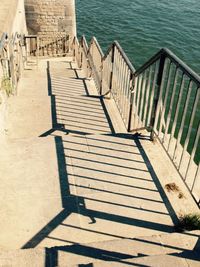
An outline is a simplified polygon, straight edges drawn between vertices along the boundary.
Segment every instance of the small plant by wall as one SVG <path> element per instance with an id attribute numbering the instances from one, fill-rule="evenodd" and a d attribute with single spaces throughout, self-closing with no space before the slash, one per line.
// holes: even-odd
<path id="1" fill-rule="evenodd" d="M 9 97 L 13 92 L 13 89 L 11 81 L 9 77 L 3 77 L 1 81 L 1 84 L 0 89 L 5 91 L 7 96 Z"/>
<path id="2" fill-rule="evenodd" d="M 187 214 L 180 217 L 180 222 L 177 228 L 178 230 L 182 231 L 199 230 L 200 230 L 200 213 L 190 213 L 192 214 Z"/>

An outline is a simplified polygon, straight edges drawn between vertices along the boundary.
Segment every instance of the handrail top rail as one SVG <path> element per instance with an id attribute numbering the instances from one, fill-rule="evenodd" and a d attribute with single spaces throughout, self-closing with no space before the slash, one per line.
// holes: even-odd
<path id="1" fill-rule="evenodd" d="M 134 75 L 137 76 L 140 74 L 151 65 L 157 61 L 160 57 L 162 55 L 169 58 L 173 63 L 183 71 L 183 73 L 188 75 L 190 79 L 192 79 L 199 87 L 200 85 L 200 76 L 194 71 L 184 62 L 169 49 L 167 48 L 163 48 L 158 52 L 145 63 L 139 68 L 135 71 Z"/>
<path id="2" fill-rule="evenodd" d="M 96 38 L 96 37 L 93 36 L 90 42 L 89 47 L 89 51 L 93 43 L 95 43 L 96 46 L 102 58 L 104 57 L 104 54 Z"/>
<path id="3" fill-rule="evenodd" d="M 87 41 L 85 37 L 85 36 L 84 34 L 81 38 L 81 44 L 84 45 L 85 45 L 85 46 L 87 50 L 86 52 L 85 50 L 86 54 L 88 51 L 88 45 Z"/>
<path id="4" fill-rule="evenodd" d="M 128 66 L 132 73 L 135 73 L 135 69 L 129 59 L 119 43 L 117 43 L 119 42 L 115 40 L 111 45 L 105 54 L 103 58 L 103 60 L 105 60 L 107 56 L 108 56 L 110 52 L 113 48 L 113 47 L 117 47 L 117 48 L 121 54 L 123 58 Z"/>
<path id="5" fill-rule="evenodd" d="M 39 36 L 35 35 L 32 35 L 34 34 L 30 35 L 28 34 L 29 35 L 24 35 L 24 38 L 37 38 Z"/>
<path id="6" fill-rule="evenodd" d="M 135 69 L 129 59 L 125 52 L 121 46 L 118 41 L 114 41 L 114 44 L 117 48 L 121 54 L 129 68 L 130 68 L 131 72 L 134 73 L 135 71 Z"/>
<path id="7" fill-rule="evenodd" d="M 79 69 L 83 69 L 86 78 L 93 78 L 96 87 L 100 96 L 105 97 L 112 98 L 116 105 L 126 128 L 128 132 L 137 131 L 144 129 L 150 132 L 150 139 L 153 140 L 157 137 L 188 188 L 194 199 L 200 204 L 200 199 L 195 194 L 195 187 L 196 179 L 199 173 L 198 163 L 195 159 L 199 140 L 199 123 L 196 124 L 196 116 L 199 106 L 200 80 L 200 76 L 194 71 L 170 50 L 166 48 L 161 49 L 144 64 L 139 68 L 135 70 L 126 54 L 117 41 L 112 43 L 103 57 L 100 49 L 98 48 L 99 44 L 95 37 L 92 37 L 88 47 L 85 35 L 79 40 L 75 37 L 73 44 L 73 59 L 77 61 Z M 190 170 L 194 168 L 193 164 L 195 164 L 193 179 L 193 184 L 192 189 L 189 185 L 186 180 L 190 174 Z M 183 163 L 185 164 L 185 152 L 188 156 L 188 161 L 184 174 L 181 169 Z M 171 146 L 175 141 L 176 143 L 171 153 Z M 182 144 L 182 137 L 185 136 L 184 144 Z M 177 153 L 179 153 L 180 157 L 177 162 Z M 180 145 L 183 150 L 178 150 Z M 178 134 L 175 134 L 178 126 Z"/>
<path id="8" fill-rule="evenodd" d="M 186 73 L 190 79 L 197 84 L 198 87 L 200 87 L 200 76 L 194 71 L 168 48 L 163 48 L 161 49 L 145 63 L 140 67 L 137 69 L 134 68 L 128 57 L 119 43 L 115 40 L 110 46 L 105 54 L 103 52 L 95 36 L 94 38 L 94 35 L 91 39 L 89 46 L 88 45 L 85 37 L 84 34 L 81 38 L 81 43 L 86 45 L 85 46 L 89 53 L 93 41 L 96 45 L 102 57 L 103 62 L 107 57 L 113 48 L 114 47 L 116 47 L 122 56 L 131 71 L 134 75 L 134 76 L 138 76 L 140 74 L 151 65 L 157 61 L 161 56 L 163 56 L 170 59 L 176 66 L 176 67 L 181 69 L 185 75 Z"/>

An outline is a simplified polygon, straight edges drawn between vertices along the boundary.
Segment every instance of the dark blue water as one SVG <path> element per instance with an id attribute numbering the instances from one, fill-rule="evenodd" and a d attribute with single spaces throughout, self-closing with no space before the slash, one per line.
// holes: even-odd
<path id="1" fill-rule="evenodd" d="M 200 0 L 112 0 L 76 0 L 78 35 L 85 34 L 88 40 L 93 36 L 96 36 L 104 51 L 106 50 L 113 40 L 118 40 L 135 67 L 137 68 L 159 50 L 160 48 L 165 47 L 169 48 L 198 73 L 200 74 Z"/>

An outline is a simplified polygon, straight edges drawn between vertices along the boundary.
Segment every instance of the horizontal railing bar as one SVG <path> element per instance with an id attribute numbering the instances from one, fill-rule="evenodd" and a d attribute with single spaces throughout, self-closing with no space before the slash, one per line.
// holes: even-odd
<path id="1" fill-rule="evenodd" d="M 37 35 L 25 35 L 24 38 L 37 38 Z"/>

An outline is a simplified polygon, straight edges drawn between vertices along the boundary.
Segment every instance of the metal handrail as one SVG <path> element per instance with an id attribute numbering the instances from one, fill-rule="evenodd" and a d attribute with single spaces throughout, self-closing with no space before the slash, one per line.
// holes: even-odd
<path id="1" fill-rule="evenodd" d="M 65 41 L 69 40 L 69 35 L 62 35 L 64 36 L 57 35 L 54 39 L 52 35 L 51 37 L 45 36 L 42 37 L 37 35 L 25 35 L 23 36 L 26 49 L 28 52 L 27 48 L 29 45 L 30 52 L 29 50 L 29 54 L 31 54 L 35 53 L 35 57 L 37 54 L 37 57 L 42 55 L 40 53 L 42 52 L 43 56 L 48 50 L 48 54 L 49 52 L 53 55 L 54 55 L 54 51 L 52 52 L 53 51 L 48 48 L 52 47 L 51 48 L 56 45 L 56 46 L 60 44 L 62 42 L 63 45 Z M 30 43 L 27 47 L 27 43 L 25 40 L 27 39 L 32 40 L 32 39 L 36 40 L 36 43 L 34 45 L 35 47 L 31 49 L 30 48 Z M 62 45 L 62 48 L 63 50 L 61 54 L 66 54 L 66 52 L 64 48 L 66 46 Z M 45 43 L 41 43 L 44 41 L 45 41 Z M 56 54 L 58 54 L 57 52 Z"/>
<path id="2" fill-rule="evenodd" d="M 198 85 L 200 85 L 200 76 L 196 73 L 185 63 L 177 56 L 170 50 L 166 48 L 162 48 L 161 50 L 152 57 L 145 63 L 135 71 L 134 75 L 137 76 L 140 74 L 153 64 L 163 55 L 168 58 L 178 67 L 186 74 Z"/>
<path id="3" fill-rule="evenodd" d="M 154 135 L 161 143 L 183 179 L 184 180 L 188 179 L 190 167 L 197 163 L 194 162 L 194 157 L 197 149 L 195 144 L 198 144 L 198 130 L 195 136 L 191 137 L 191 129 L 199 103 L 200 85 L 200 76 L 197 74 L 179 58 L 167 48 L 163 48 L 154 55 L 144 64 L 136 70 L 117 41 L 112 43 L 104 55 L 95 37 L 92 38 L 88 48 L 86 38 L 83 36 L 80 43 L 80 50 L 76 49 L 79 54 L 78 56 L 84 64 L 82 65 L 83 69 L 89 70 L 95 81 L 100 94 L 105 97 L 112 97 L 115 101 L 127 129 L 129 131 L 140 129 L 145 129 L 150 130 L 152 139 Z M 186 115 L 189 109 L 193 109 L 190 117 L 190 121 L 187 132 L 187 139 L 183 148 L 180 141 L 183 134 Z M 192 179 L 192 189 L 188 186 L 187 181 L 185 182 L 192 195 L 195 187 L 195 183 L 199 172 L 200 167 L 196 167 L 198 168 L 195 175 Z M 186 172 L 180 168 L 180 165 L 186 165 L 182 159 L 184 154 L 189 160 Z M 191 138 L 195 139 L 191 153 L 187 152 L 187 147 Z M 181 152 L 181 159 L 176 158 L 176 154 L 179 149 Z M 181 125 L 177 125 L 177 121 L 181 113 Z M 175 141 L 175 146 L 170 151 L 170 146 L 174 145 Z M 178 130 L 178 138 L 174 135 Z"/>
<path id="4" fill-rule="evenodd" d="M 195 72 L 185 63 L 177 56 L 170 50 L 166 48 L 163 48 L 162 50 L 165 55 L 173 61 L 176 65 L 178 67 L 193 80 L 196 84 L 200 86 L 200 76 Z"/>
<path id="5" fill-rule="evenodd" d="M 132 72 L 135 73 L 135 69 L 129 59 L 124 51 L 120 45 L 117 41 L 114 41 L 110 46 L 104 56 L 103 59 L 105 61 L 107 57 L 113 48 L 114 47 L 116 47 L 119 51 L 126 63 L 129 67 Z"/>
<path id="6" fill-rule="evenodd" d="M 83 35 L 81 39 L 81 42 L 80 42 L 83 48 L 84 48 L 84 51 L 87 55 L 88 53 L 88 49 L 89 49 L 85 36 Z"/>
<path id="7" fill-rule="evenodd" d="M 134 72 L 134 75 L 137 76 L 140 74 L 157 61 L 160 57 L 163 52 L 163 49 L 162 49 L 153 56 L 146 62 Z"/>
<path id="8" fill-rule="evenodd" d="M 120 45 L 117 41 L 114 41 L 113 45 L 114 43 L 114 45 L 118 50 L 126 63 L 133 74 L 135 71 L 135 69 L 129 59 L 124 51 Z"/>
<path id="9" fill-rule="evenodd" d="M 89 52 L 90 50 L 92 45 L 94 42 L 102 58 L 104 58 L 104 54 L 96 38 L 97 37 L 92 37 L 92 38 L 89 45 Z"/>

